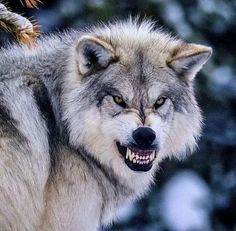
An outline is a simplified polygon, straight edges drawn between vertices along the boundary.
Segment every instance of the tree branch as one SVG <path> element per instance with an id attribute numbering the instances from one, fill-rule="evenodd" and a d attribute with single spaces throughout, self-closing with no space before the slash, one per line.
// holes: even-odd
<path id="1" fill-rule="evenodd" d="M 8 31 L 14 34 L 18 41 L 22 42 L 30 47 L 34 45 L 35 45 L 36 41 L 35 39 L 39 34 L 39 29 L 38 25 L 34 22 L 32 22 L 24 17 L 16 13 L 9 11 L 4 5 L 0 3 L 0 27 L 7 31 Z M 30 0 L 26 0 L 26 5 L 32 7 L 37 6 L 38 1 Z"/>

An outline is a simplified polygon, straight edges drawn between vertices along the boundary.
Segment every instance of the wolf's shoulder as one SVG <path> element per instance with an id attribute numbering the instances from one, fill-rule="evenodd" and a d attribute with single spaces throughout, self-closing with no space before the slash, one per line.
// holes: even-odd
<path id="1" fill-rule="evenodd" d="M 18 144 L 23 142 L 30 142 L 36 139 L 46 133 L 46 128 L 43 116 L 41 112 L 40 106 L 44 103 L 45 106 L 47 102 L 43 102 L 46 96 L 43 83 L 37 78 L 33 78 L 32 76 L 21 76 L 20 78 L 6 79 L 2 79 L 0 82 L 0 139 L 9 138 L 7 139 L 15 140 Z"/>
<path id="2" fill-rule="evenodd" d="M 66 60 L 69 54 L 69 50 L 79 32 L 73 31 L 68 32 L 64 32 L 45 35 L 39 38 L 36 45 L 32 47 L 27 47 L 26 45 L 14 44 L 9 45 L 0 49 L 0 64 L 1 68 L 0 73 L 0 81 L 2 78 L 2 76 L 9 78 L 13 78 L 17 75 L 21 75 L 23 71 L 28 73 L 33 72 L 33 73 L 38 72 L 44 73 L 43 71 L 51 66 L 51 68 L 56 68 L 54 64 L 60 65 L 59 61 Z"/>

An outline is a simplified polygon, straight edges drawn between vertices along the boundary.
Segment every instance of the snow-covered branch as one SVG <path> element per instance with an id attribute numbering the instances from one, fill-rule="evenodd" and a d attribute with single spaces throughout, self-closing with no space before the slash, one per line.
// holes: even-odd
<path id="1" fill-rule="evenodd" d="M 22 16 L 7 9 L 7 7 L 1 3 L 0 4 L 0 27 L 6 31 L 8 31 L 14 34 L 18 41 L 19 41 L 30 46 L 34 45 L 36 41 L 35 39 L 39 34 L 39 30 L 38 26 L 35 21 L 30 21 L 30 20 Z M 36 7 L 38 2 L 39 1 L 30 0 L 26 0 L 25 3 L 27 7 Z"/>

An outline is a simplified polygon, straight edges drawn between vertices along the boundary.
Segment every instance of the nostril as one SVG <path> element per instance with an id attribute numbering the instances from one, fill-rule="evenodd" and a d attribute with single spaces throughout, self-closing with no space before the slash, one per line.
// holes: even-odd
<path id="1" fill-rule="evenodd" d="M 150 146 L 156 138 L 156 134 L 155 133 L 151 128 L 145 127 L 141 127 L 137 129 L 133 132 L 133 138 L 137 144 L 138 145 L 143 148 L 149 148 Z"/>

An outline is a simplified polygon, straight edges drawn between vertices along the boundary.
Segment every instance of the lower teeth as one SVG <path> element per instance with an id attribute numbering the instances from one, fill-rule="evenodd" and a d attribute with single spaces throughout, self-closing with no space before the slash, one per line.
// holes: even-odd
<path id="1" fill-rule="evenodd" d="M 150 163 L 150 160 L 145 161 L 141 161 L 134 159 L 132 161 L 133 163 L 142 164 L 146 164 Z"/>

